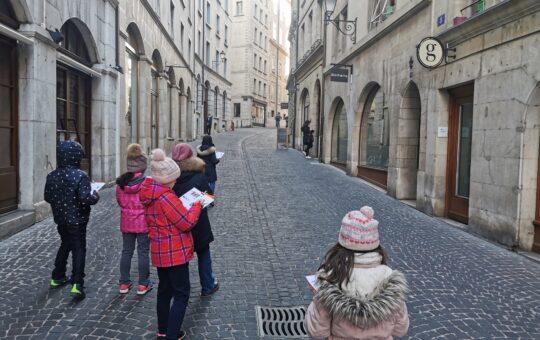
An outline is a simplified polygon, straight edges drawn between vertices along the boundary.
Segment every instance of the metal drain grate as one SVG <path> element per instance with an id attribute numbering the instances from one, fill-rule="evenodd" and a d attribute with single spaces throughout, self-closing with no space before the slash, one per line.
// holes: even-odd
<path id="1" fill-rule="evenodd" d="M 257 306 L 256 308 L 258 331 L 260 336 L 270 336 L 286 338 L 291 338 L 308 337 L 304 326 L 304 320 L 306 312 L 306 308 L 302 306 L 298 307 L 265 307 Z"/>

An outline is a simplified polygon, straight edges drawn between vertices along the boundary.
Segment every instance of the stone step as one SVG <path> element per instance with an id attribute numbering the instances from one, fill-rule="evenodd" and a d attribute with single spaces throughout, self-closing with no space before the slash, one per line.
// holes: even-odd
<path id="1" fill-rule="evenodd" d="M 7 238 L 25 229 L 35 223 L 35 212 L 27 210 L 17 210 L 0 215 L 0 240 Z"/>

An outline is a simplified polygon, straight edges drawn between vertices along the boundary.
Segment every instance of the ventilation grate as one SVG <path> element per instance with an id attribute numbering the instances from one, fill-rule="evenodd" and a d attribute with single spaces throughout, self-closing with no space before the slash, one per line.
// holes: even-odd
<path id="1" fill-rule="evenodd" d="M 269 336 L 287 338 L 291 338 L 308 337 L 304 326 L 304 320 L 306 312 L 306 308 L 302 306 L 298 307 L 265 307 L 257 306 L 256 309 L 257 317 L 257 321 L 259 336 Z"/>

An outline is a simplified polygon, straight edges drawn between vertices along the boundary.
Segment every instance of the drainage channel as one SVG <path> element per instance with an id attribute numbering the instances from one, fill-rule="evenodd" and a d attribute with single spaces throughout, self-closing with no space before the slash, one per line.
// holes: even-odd
<path id="1" fill-rule="evenodd" d="M 304 320 L 306 312 L 306 308 L 302 306 L 296 307 L 270 307 L 256 306 L 257 323 L 259 336 L 266 336 L 288 338 L 306 338 L 307 334 L 304 325 Z"/>

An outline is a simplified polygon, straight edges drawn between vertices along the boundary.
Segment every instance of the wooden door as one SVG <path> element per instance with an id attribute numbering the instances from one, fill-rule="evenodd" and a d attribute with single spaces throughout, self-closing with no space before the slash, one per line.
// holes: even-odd
<path id="1" fill-rule="evenodd" d="M 473 125 L 473 108 L 474 84 L 470 84 L 450 91 L 451 96 L 449 117 L 448 146 L 446 200 L 446 215 L 451 218 L 464 223 L 468 223 L 471 158 L 471 154 Z"/>
<path id="2" fill-rule="evenodd" d="M 17 106 L 18 100 L 17 96 L 16 53 L 16 44 L 9 40 L 5 40 L 0 37 L 0 189 L 0 214 L 17 209 L 18 205 L 18 131 L 17 127 L 18 123 L 18 117 Z"/>

